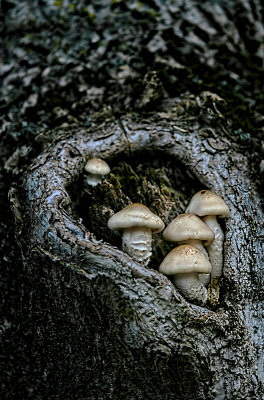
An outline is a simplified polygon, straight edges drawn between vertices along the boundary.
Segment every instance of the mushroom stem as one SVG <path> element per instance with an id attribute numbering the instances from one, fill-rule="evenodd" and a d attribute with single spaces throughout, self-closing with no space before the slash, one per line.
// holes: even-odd
<path id="1" fill-rule="evenodd" d="M 122 241 L 122 250 L 127 253 L 135 260 L 146 265 L 149 263 L 152 253 L 152 232 L 150 228 L 140 227 L 133 227 L 131 228 L 127 228 L 123 230 Z"/>
<path id="2" fill-rule="evenodd" d="M 95 186 L 100 183 L 101 183 L 102 179 L 102 175 L 90 174 L 88 174 L 86 180 L 88 185 Z"/>
<path id="3" fill-rule="evenodd" d="M 204 286 L 205 287 L 207 287 L 209 284 L 211 280 L 211 274 L 198 274 L 199 280 Z"/>
<path id="4" fill-rule="evenodd" d="M 197 273 L 179 273 L 174 275 L 173 276 L 173 282 L 183 296 L 190 301 L 194 302 L 200 305 L 205 305 L 208 298 L 208 294 L 206 289 L 200 281 Z"/>
<path id="5" fill-rule="evenodd" d="M 199 250 L 209 259 L 208 253 L 207 252 L 203 245 L 201 240 L 193 239 L 189 239 L 181 243 L 184 244 L 189 244 L 195 247 Z M 202 284 L 206 287 L 209 285 L 211 279 L 211 275 L 209 274 L 198 274 L 199 279 Z"/>
<path id="6" fill-rule="evenodd" d="M 222 276 L 223 262 L 223 250 L 224 234 L 217 220 L 215 215 L 209 215 L 202 218 L 206 225 L 214 232 L 215 238 L 213 242 L 207 246 L 207 249 L 212 267 L 211 279 Z"/>

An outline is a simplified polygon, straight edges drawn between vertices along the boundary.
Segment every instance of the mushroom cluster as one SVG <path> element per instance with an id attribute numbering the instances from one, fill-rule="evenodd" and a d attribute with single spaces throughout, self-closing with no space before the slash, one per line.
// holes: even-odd
<path id="1" fill-rule="evenodd" d="M 205 305 L 208 298 L 207 286 L 212 278 L 221 277 L 223 264 L 223 246 L 224 234 L 215 216 L 224 217 L 229 216 L 229 209 L 222 198 L 209 190 L 202 190 L 193 196 L 184 214 L 179 215 L 170 222 L 164 231 L 164 224 L 162 220 L 148 209 L 145 205 L 138 203 L 131 204 L 115 214 L 108 221 L 108 228 L 115 231 L 122 231 L 122 250 L 129 254 L 132 258 L 146 266 L 149 262 L 152 254 L 152 234 L 158 233 L 162 231 L 164 240 L 179 244 L 166 255 L 159 268 L 160 272 L 166 275 L 172 275 L 173 282 L 183 296 L 187 299 L 200 305 Z"/>
<path id="2" fill-rule="evenodd" d="M 163 236 L 164 240 L 176 242 L 180 244 L 187 244 L 191 245 L 195 247 L 202 252 L 204 256 L 208 258 L 208 254 L 204 246 L 208 246 L 213 242 L 215 237 L 213 231 L 197 216 L 193 214 L 189 213 L 184 213 L 186 214 L 181 214 L 171 221 L 164 231 Z M 201 273 L 200 271 L 199 278 L 205 287 L 210 283 L 210 273 Z"/>
<path id="3" fill-rule="evenodd" d="M 210 281 L 221 276 L 223 265 L 223 248 L 224 234 L 219 224 L 216 219 L 216 215 L 222 218 L 229 216 L 229 209 L 222 198 L 209 190 L 201 190 L 192 197 L 185 214 L 181 214 L 172 221 L 163 232 L 163 239 L 173 241 L 182 244 L 170 252 L 165 258 L 161 264 L 159 270 L 166 275 L 172 275 L 174 284 L 185 297 L 189 300 L 197 303 L 203 305 L 207 302 L 208 296 L 206 288 Z"/>

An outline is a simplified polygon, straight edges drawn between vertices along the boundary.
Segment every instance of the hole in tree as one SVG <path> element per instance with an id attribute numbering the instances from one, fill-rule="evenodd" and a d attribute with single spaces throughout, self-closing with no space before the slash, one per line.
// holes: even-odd
<path id="1" fill-rule="evenodd" d="M 163 220 L 166 226 L 174 218 L 185 211 L 189 201 L 193 194 L 201 189 L 201 185 L 197 178 L 181 163 L 159 154 L 150 154 L 143 151 L 130 158 L 120 156 L 110 160 L 105 160 L 110 164 L 111 172 L 105 178 L 100 185 L 93 187 L 87 184 L 85 171 L 68 189 L 73 203 L 73 208 L 88 230 L 92 232 L 98 240 L 102 240 L 121 249 L 122 235 L 108 229 L 107 222 L 112 215 L 131 203 L 142 203 L 148 207 Z M 162 240 L 162 233 L 153 235 L 153 254 L 149 267 L 157 269 L 165 256 L 176 244 Z"/>

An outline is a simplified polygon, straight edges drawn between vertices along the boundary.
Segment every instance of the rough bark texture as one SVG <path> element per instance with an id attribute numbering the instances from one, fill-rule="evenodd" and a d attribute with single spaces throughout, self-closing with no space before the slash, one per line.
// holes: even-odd
<path id="1" fill-rule="evenodd" d="M 45 376 L 57 382 L 54 396 L 68 396 L 69 391 L 78 390 L 78 399 L 83 389 L 83 398 L 102 398 L 116 396 L 123 398 L 161 398 L 182 399 L 250 399 L 263 397 L 263 268 L 263 216 L 260 206 L 260 198 L 247 175 L 248 167 L 246 158 L 234 150 L 219 128 L 211 129 L 204 124 L 177 119 L 148 116 L 144 118 L 129 114 L 118 120 L 114 119 L 89 129 L 78 129 L 72 136 L 64 137 L 46 150 L 31 167 L 25 178 L 21 207 L 23 218 L 28 223 L 20 230 L 19 239 L 28 273 L 41 294 L 48 290 L 47 299 L 36 299 L 49 304 L 40 320 L 41 337 L 58 346 L 60 363 L 55 363 L 56 353 L 46 355 Z M 70 196 L 66 188 L 82 173 L 85 161 L 90 156 L 102 157 L 113 166 L 120 155 L 127 159 L 140 158 L 143 153 L 151 159 L 156 157 L 182 163 L 202 185 L 222 195 L 232 212 L 226 223 L 225 262 L 223 278 L 220 283 L 220 300 L 216 303 L 212 297 L 206 308 L 187 303 L 167 278 L 151 268 L 144 268 L 118 249 L 110 245 L 95 232 L 89 233 L 89 223 L 86 228 L 72 213 Z M 70 382 L 64 382 L 65 368 L 72 378 Z"/>
<path id="2" fill-rule="evenodd" d="M 1 396 L 5 399 L 74 399 L 78 400 L 113 399 L 264 399 L 263 349 L 264 345 L 263 296 L 263 161 L 264 157 L 263 122 L 263 36 L 263 6 L 261 0 L 165 1 L 55 0 L 2 0 L 0 6 L 0 91 L 0 159 L 0 250 L 2 254 L 1 351 Z M 195 191 L 209 188 L 225 198 L 232 215 L 221 223 L 225 233 L 225 264 L 222 278 L 209 286 L 209 300 L 206 307 L 200 307 L 185 300 L 166 277 L 157 272 L 160 262 L 173 245 L 164 242 L 159 234 L 154 236 L 152 260 L 148 268 L 142 267 L 121 251 L 121 237 L 107 229 L 107 220 L 112 214 L 131 202 L 141 201 L 161 217 L 166 224 L 185 209 Z M 84 163 L 91 156 L 101 157 L 109 162 L 112 171 L 102 184 L 92 189 L 85 184 Z"/>

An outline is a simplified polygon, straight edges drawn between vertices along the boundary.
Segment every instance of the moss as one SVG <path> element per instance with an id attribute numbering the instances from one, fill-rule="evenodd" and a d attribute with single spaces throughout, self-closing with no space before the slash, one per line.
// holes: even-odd
<path id="1" fill-rule="evenodd" d="M 136 318 L 134 310 L 129 304 L 127 300 L 121 298 L 118 304 L 119 310 L 119 314 L 121 318 L 127 321 L 134 321 Z"/>
<path id="2" fill-rule="evenodd" d="M 63 0 L 54 0 L 53 2 L 54 6 L 55 6 L 60 10 L 61 9 L 63 4 Z"/>

